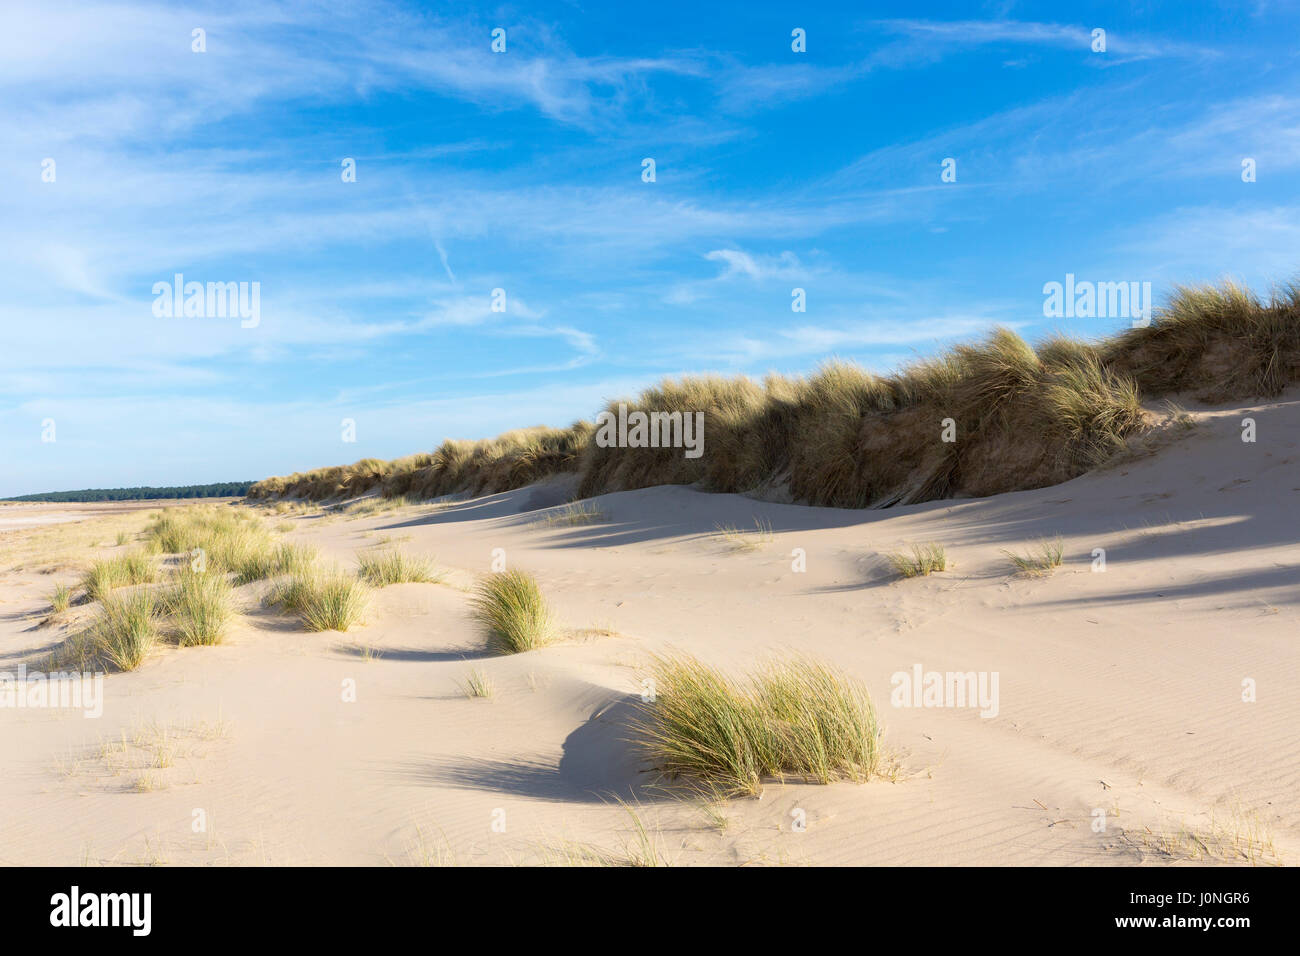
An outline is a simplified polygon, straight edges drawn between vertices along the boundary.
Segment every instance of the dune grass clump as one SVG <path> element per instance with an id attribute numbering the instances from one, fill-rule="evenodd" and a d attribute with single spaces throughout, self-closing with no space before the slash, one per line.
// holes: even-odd
<path id="1" fill-rule="evenodd" d="M 607 515 L 592 503 L 580 501 L 570 503 L 539 520 L 538 524 L 543 527 L 562 527 L 577 526 L 606 521 Z"/>
<path id="2" fill-rule="evenodd" d="M 232 589 L 224 574 L 212 572 L 201 573 L 186 569 L 180 572 L 171 588 L 162 598 L 160 605 L 171 616 L 176 642 L 182 646 L 214 645 L 221 642 L 232 614 Z"/>
<path id="3" fill-rule="evenodd" d="M 381 496 L 369 498 L 351 504 L 344 510 L 349 517 L 362 517 L 398 509 L 415 503 L 402 494 L 392 497 L 385 497 Z"/>
<path id="4" fill-rule="evenodd" d="M 145 659 L 157 641 L 159 609 L 153 596 L 148 590 L 138 590 L 122 595 L 110 594 L 101 599 L 100 614 L 90 625 L 88 646 L 92 655 L 122 671 L 135 670 Z"/>
<path id="5" fill-rule="evenodd" d="M 491 574 L 480 582 L 472 603 L 472 614 L 484 629 L 489 647 L 498 653 L 507 654 L 519 653 L 536 649 L 552 642 L 557 634 L 554 619 L 535 579 L 527 573 L 517 569 Z"/>
<path id="6" fill-rule="evenodd" d="M 150 555 L 141 550 L 95 561 L 83 577 L 81 585 L 87 595 L 94 600 L 102 600 L 117 588 L 133 585 L 151 583 L 157 579 L 158 571 Z"/>
<path id="7" fill-rule="evenodd" d="M 305 607 L 309 598 L 317 587 L 321 574 L 319 569 L 310 565 L 299 568 L 275 581 L 262 599 L 263 605 L 269 607 L 277 606 L 287 613 L 300 613 Z"/>
<path id="8" fill-rule="evenodd" d="M 171 554 L 186 554 L 199 563 L 198 570 L 235 574 L 237 584 L 246 584 L 272 576 L 276 571 L 276 544 L 269 530 L 245 510 L 212 506 L 197 506 L 183 509 L 170 509 L 156 517 L 146 531 L 147 539 L 156 550 Z"/>
<path id="9" fill-rule="evenodd" d="M 358 556 L 359 565 L 358 574 L 362 580 L 375 587 L 404 583 L 427 583 L 439 580 L 439 576 L 435 574 L 432 562 L 428 559 L 409 555 L 397 549 L 375 552 L 360 552 Z"/>
<path id="10" fill-rule="evenodd" d="M 685 785 L 705 793 L 727 796 L 761 793 L 762 780 L 791 778 L 826 783 L 841 779 L 865 782 L 880 764 L 877 720 L 869 697 L 862 684 L 823 664 L 801 657 L 773 663 L 738 681 L 688 655 L 654 656 L 649 671 L 655 693 L 637 704 L 638 713 L 632 723 L 632 741 L 668 779 L 682 778 Z"/>
<path id="11" fill-rule="evenodd" d="M 908 578 L 928 575 L 936 571 L 943 571 L 947 569 L 946 551 L 942 544 L 932 542 L 912 546 L 909 552 L 892 552 L 887 557 L 892 567 L 901 577 Z"/>
<path id="12" fill-rule="evenodd" d="M 772 525 L 764 519 L 756 517 L 754 530 L 742 529 L 734 525 L 716 524 L 716 532 L 731 549 L 737 551 L 755 551 L 760 550 L 774 540 Z"/>
<path id="13" fill-rule="evenodd" d="M 50 594 L 51 609 L 53 613 L 57 614 L 67 610 L 70 605 L 73 591 L 71 587 L 65 584 L 60 584 L 55 586 L 54 590 Z"/>
<path id="14" fill-rule="evenodd" d="M 488 676 L 480 669 L 475 668 L 470 670 L 461 685 L 462 690 L 466 697 L 472 699 L 478 698 L 483 699 L 491 699 L 495 693 L 495 686 Z"/>
<path id="15" fill-rule="evenodd" d="M 304 578 L 305 585 L 295 596 L 298 612 L 306 630 L 315 632 L 324 631 L 336 631 L 345 632 L 351 627 L 362 622 L 369 600 L 369 589 L 364 583 L 350 576 L 335 571 L 309 575 Z"/>
<path id="16" fill-rule="evenodd" d="M 1060 536 L 1052 539 L 1043 538 L 1025 554 L 1018 554 L 1004 549 L 1004 553 L 1015 567 L 1022 573 L 1031 576 L 1045 576 L 1052 573 L 1063 562 L 1063 544 Z"/>

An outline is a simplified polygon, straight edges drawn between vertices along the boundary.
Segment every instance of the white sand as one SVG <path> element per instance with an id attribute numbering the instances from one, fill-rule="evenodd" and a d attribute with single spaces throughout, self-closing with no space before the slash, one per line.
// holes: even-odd
<path id="1" fill-rule="evenodd" d="M 383 534 L 453 570 L 450 585 L 402 585 L 378 591 L 366 625 L 346 635 L 303 633 L 292 619 L 253 609 L 220 648 L 164 649 L 136 673 L 108 675 L 104 717 L 92 721 L 66 712 L 0 709 L 0 862 L 35 864 L 95 862 L 400 864 L 446 858 L 460 864 L 536 861 L 543 847 L 576 841 L 618 851 L 638 845 L 629 816 L 611 797 L 633 798 L 670 863 L 1117 864 L 1180 862 L 1202 853 L 1187 839 L 1161 850 L 1161 836 L 1186 827 L 1243 847 L 1256 826 L 1286 863 L 1300 850 L 1300 671 L 1296 611 L 1300 588 L 1300 401 L 1198 414 L 1199 428 L 1159 454 L 1055 487 L 992 498 L 866 512 L 779 505 L 669 486 L 596 498 L 608 521 L 579 527 L 539 527 L 534 488 L 439 508 L 421 506 L 355 520 L 296 517 L 290 539 L 312 542 L 345 565 Z M 721 832 L 698 809 L 644 788 L 653 777 L 626 750 L 621 726 L 645 653 L 672 645 L 731 668 L 755 664 L 765 653 L 794 648 L 840 664 L 868 684 L 904 770 L 898 782 L 769 786 L 761 800 L 732 800 Z M 568 627 L 613 630 L 516 657 L 481 657 L 462 587 L 488 571 L 494 548 L 504 548 L 509 565 L 533 571 Z M 0 669 L 11 669 L 63 637 L 66 628 L 33 629 L 53 582 L 73 577 L 25 570 L 0 576 Z M 925 670 L 999 672 L 999 715 L 983 720 L 974 709 L 890 707 L 891 674 L 921 664 Z M 884 570 L 881 553 L 928 539 L 945 543 L 953 568 L 927 578 L 897 582 Z M 1059 533 L 1065 541 L 1066 564 L 1048 579 L 1015 578 L 1003 553 Z M 148 724 L 167 729 L 171 766 L 143 772 L 148 790 L 135 792 L 146 751 L 98 746 Z M 733 552 L 713 533 L 717 523 L 750 526 L 757 515 L 773 525 L 775 540 L 755 552 Z M 494 700 L 466 700 L 457 685 L 476 666 L 497 685 Z M 1259 441 L 1241 443 L 1240 419 L 1255 417 Z M 1242 681 L 1257 681 L 1258 702 L 1242 702 Z M 361 642 L 383 654 L 369 662 L 348 646 Z M 794 548 L 806 552 L 807 573 L 791 571 Z M 1106 572 L 1091 571 L 1095 548 L 1106 549 Z M 192 832 L 195 809 L 206 811 L 207 833 Z M 343 682 L 356 681 L 356 703 L 341 701 Z M 792 830 L 794 810 L 806 814 L 806 832 Z M 1094 812 L 1106 811 L 1106 832 L 1093 830 Z M 186 733 L 219 720 L 222 733 Z"/>

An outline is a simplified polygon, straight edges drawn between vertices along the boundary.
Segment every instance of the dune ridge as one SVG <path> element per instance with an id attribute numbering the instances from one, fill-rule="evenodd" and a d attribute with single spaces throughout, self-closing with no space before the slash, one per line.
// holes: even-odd
<path id="1" fill-rule="evenodd" d="M 456 494 L 481 495 L 513 490 L 557 474 L 576 474 L 579 497 L 666 484 L 689 484 L 711 491 L 755 494 L 773 500 L 848 508 L 883 507 L 957 497 L 977 497 L 1060 484 L 1113 457 L 1161 422 L 1143 402 L 1184 392 L 1209 402 L 1276 396 L 1300 376 L 1300 286 L 1288 283 L 1263 300 L 1244 286 L 1228 282 L 1213 286 L 1178 288 L 1148 324 L 1093 343 L 1057 335 L 1034 347 L 1010 330 L 998 328 L 980 345 L 960 345 L 889 376 L 876 376 L 850 363 L 831 361 L 810 377 L 766 376 L 761 383 L 746 377 L 703 376 L 664 381 L 633 398 L 611 401 L 605 411 L 615 414 L 620 403 L 637 412 L 704 413 L 706 454 L 690 458 L 679 448 L 601 447 L 594 423 L 579 420 L 567 428 L 532 427 L 480 441 L 447 440 L 435 450 L 388 461 L 372 459 L 259 481 L 249 489 L 249 498 L 327 500 L 376 493 L 386 498 L 427 499 Z"/>

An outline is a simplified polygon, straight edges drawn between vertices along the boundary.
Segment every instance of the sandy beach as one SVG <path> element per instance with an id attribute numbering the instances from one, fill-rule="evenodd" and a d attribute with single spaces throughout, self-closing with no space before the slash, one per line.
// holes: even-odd
<path id="1" fill-rule="evenodd" d="M 363 550 L 380 544 L 433 558 L 445 578 L 378 589 L 361 625 L 346 632 L 305 633 L 285 614 L 259 606 L 260 582 L 237 588 L 242 611 L 218 647 L 160 648 L 136 671 L 106 675 L 102 718 L 64 710 L 16 709 L 0 714 L 0 746 L 10 758 L 0 782 L 0 851 L 6 864 L 492 864 L 574 862 L 590 850 L 678 864 L 1053 864 L 1287 863 L 1300 848 L 1300 703 L 1295 601 L 1300 395 L 1291 389 L 1278 402 L 1192 411 L 1193 425 L 1157 447 L 1054 488 L 867 511 L 785 505 L 671 485 L 602 495 L 587 503 L 599 516 L 575 526 L 552 520 L 572 492 L 564 477 L 502 494 L 353 515 L 343 508 L 257 517 L 348 569 Z M 767 782 L 761 795 L 709 806 L 662 788 L 628 744 L 626 723 L 648 655 L 672 647 L 729 670 L 790 650 L 829 660 L 866 684 L 879 713 L 888 772 L 864 784 Z M 92 611 L 83 604 L 44 624 L 54 583 L 73 583 L 89 558 L 113 554 L 115 532 L 138 533 L 157 504 L 100 506 L 10 506 L 0 509 L 0 670 L 35 669 Z M 489 656 L 469 614 L 469 590 L 497 561 L 534 573 L 565 629 L 558 644 L 519 655 Z M 897 697 L 898 673 L 996 673 L 997 707 L 921 706 Z M 891 574 L 883 555 L 918 540 L 944 543 L 950 569 L 908 581 Z M 1060 535 L 1065 561 L 1050 577 L 1018 576 L 1005 555 Z M 495 687 L 490 699 L 468 699 L 461 686 L 475 670 Z M 1268 443 L 1243 444 L 1241 420 L 1249 415 Z M 724 536 L 719 525 L 756 531 Z"/>

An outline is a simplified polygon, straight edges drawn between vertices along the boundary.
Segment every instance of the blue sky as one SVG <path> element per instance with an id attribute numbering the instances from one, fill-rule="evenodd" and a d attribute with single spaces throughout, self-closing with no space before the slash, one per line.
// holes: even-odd
<path id="1" fill-rule="evenodd" d="M 474 5 L 229 3 L 201 6 L 8 1 L 0 15 L 0 329 L 0 496 L 79 487 L 228 481 L 429 449 L 446 437 L 483 437 L 530 423 L 563 425 L 668 374 L 806 372 L 833 355 L 883 371 L 1004 323 L 1032 340 L 1055 330 L 1103 335 L 1123 321 L 1043 318 L 1043 284 L 1065 278 L 1151 281 L 1159 298 L 1175 283 L 1234 276 L 1260 287 L 1295 277 L 1300 236 L 1300 12 L 1273 3 L 714 3 Z M 251 329 L 228 317 L 155 317 L 153 285 L 178 273 L 197 281 L 260 283 L 260 323 Z M 792 288 L 806 289 L 807 312 L 791 312 Z M 493 28 L 506 29 L 506 53 L 490 51 Z M 941 182 L 941 162 L 956 159 L 957 182 Z M 792 29 L 806 30 L 807 52 L 791 51 Z M 1257 182 L 1242 182 L 1242 159 L 1256 160 Z M 506 312 L 491 311 L 492 289 L 506 290 Z M 642 182 L 644 158 L 656 160 L 656 182 Z M 192 52 L 194 28 L 205 30 L 207 52 Z M 343 159 L 356 160 L 356 182 L 343 182 Z M 343 442 L 342 419 L 355 420 L 356 442 Z M 1106 30 L 1106 52 L 1091 51 L 1096 28 Z M 55 181 L 42 181 L 43 160 L 54 159 Z"/>

